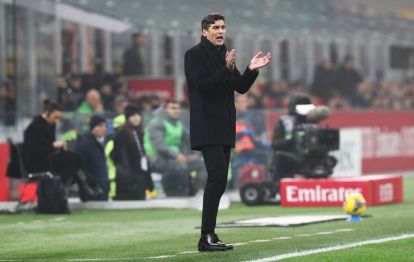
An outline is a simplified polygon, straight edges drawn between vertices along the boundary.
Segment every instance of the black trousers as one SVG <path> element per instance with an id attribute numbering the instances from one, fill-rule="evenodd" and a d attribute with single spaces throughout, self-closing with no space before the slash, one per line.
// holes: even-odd
<path id="1" fill-rule="evenodd" d="M 206 146 L 201 149 L 208 175 L 207 181 L 204 193 L 203 202 L 202 220 L 201 231 L 203 234 L 214 233 L 216 225 L 216 221 L 220 199 L 226 189 L 227 179 L 230 157 L 230 147 L 223 145 L 212 145 L 210 146 Z"/>

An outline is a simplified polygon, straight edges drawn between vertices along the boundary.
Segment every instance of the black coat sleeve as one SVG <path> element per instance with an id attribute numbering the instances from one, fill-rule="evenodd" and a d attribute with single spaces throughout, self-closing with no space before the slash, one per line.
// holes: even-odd
<path id="1" fill-rule="evenodd" d="M 259 73 L 257 69 L 256 71 L 250 70 L 247 66 L 242 76 L 236 67 L 232 73 L 232 77 L 231 86 L 233 86 L 234 90 L 241 94 L 242 94 L 246 93 L 253 84 L 257 77 Z"/>

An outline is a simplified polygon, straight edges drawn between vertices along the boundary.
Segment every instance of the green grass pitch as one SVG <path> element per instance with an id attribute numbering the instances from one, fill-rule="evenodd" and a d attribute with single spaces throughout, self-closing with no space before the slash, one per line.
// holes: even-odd
<path id="1" fill-rule="evenodd" d="M 404 177 L 404 203 L 375 207 L 368 207 L 366 214 L 371 215 L 362 222 L 339 221 L 288 228 L 268 227 L 260 228 L 239 228 L 217 229 L 220 238 L 229 243 L 240 243 L 233 251 L 208 253 L 196 253 L 196 244 L 199 237 L 200 211 L 192 210 L 158 209 L 110 211 L 106 210 L 98 211 L 87 210 L 83 211 L 76 211 L 69 215 L 45 215 L 27 214 L 0 215 L 0 261 L 199 261 L 239 261 L 254 260 L 292 253 L 391 237 L 414 233 L 414 177 Z M 405 239 L 304 256 L 289 258 L 283 261 L 414 261 L 414 237 Z M 341 207 L 326 208 L 284 208 L 277 206 L 246 207 L 242 204 L 233 203 L 230 209 L 219 211 L 218 222 L 226 222 L 238 219 L 254 218 L 264 216 L 278 216 L 308 214 L 343 214 Z"/>

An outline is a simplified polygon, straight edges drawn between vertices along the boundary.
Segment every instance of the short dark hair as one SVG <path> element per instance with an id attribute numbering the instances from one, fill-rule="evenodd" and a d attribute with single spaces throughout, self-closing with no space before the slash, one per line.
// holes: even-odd
<path id="1" fill-rule="evenodd" d="M 225 21 L 225 19 L 223 15 L 219 13 L 211 13 L 204 17 L 201 23 L 201 29 L 204 30 L 204 29 L 207 30 L 210 26 L 211 25 L 215 23 L 216 21 L 221 20 Z"/>
<path id="2" fill-rule="evenodd" d="M 50 113 L 54 112 L 55 111 L 62 111 L 62 107 L 58 104 L 54 102 L 49 99 L 45 99 L 43 102 L 43 112 Z"/>
<path id="3" fill-rule="evenodd" d="M 180 105 L 179 101 L 178 101 L 174 99 L 167 99 L 165 102 L 164 107 L 166 108 L 168 104 L 179 104 Z"/>

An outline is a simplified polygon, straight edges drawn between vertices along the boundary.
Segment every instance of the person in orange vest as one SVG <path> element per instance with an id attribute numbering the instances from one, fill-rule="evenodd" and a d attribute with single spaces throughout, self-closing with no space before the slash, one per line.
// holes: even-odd
<path id="1" fill-rule="evenodd" d="M 267 160 L 267 155 L 268 145 L 257 138 L 252 124 L 250 121 L 251 117 L 249 109 L 248 100 L 246 95 L 235 95 L 235 107 L 237 112 L 236 129 L 236 133 L 235 154 L 232 160 L 232 177 L 229 183 L 229 188 L 233 188 L 237 186 L 238 182 L 238 175 L 240 168 L 250 163 L 255 163 L 265 165 Z"/>

